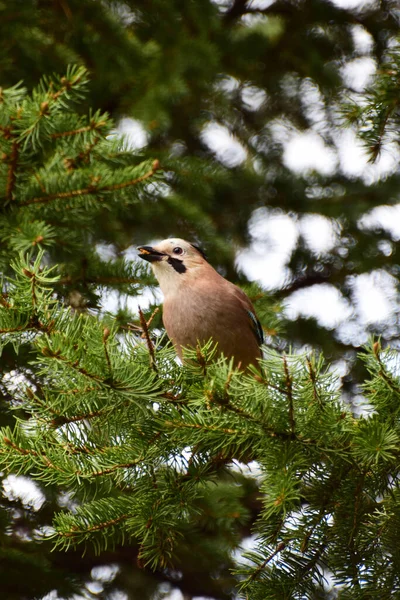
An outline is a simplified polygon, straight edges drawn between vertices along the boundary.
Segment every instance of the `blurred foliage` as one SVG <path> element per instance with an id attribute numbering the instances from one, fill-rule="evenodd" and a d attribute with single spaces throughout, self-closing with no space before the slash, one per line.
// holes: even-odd
<path id="1" fill-rule="evenodd" d="M 172 235 L 193 239 L 205 247 L 211 263 L 232 280 L 246 285 L 245 276 L 235 270 L 234 256 L 254 240 L 248 222 L 286 214 L 299 226 L 299 237 L 287 261 L 287 279 L 266 295 L 255 286 L 249 289 L 268 335 L 268 343 L 279 350 L 318 348 L 334 363 L 345 363 L 342 391 L 352 409 L 367 371 L 355 354 L 370 332 L 380 334 L 382 345 L 399 346 L 399 306 L 396 298 L 389 298 L 390 310 L 387 318 L 362 324 L 358 319 L 355 285 L 360 274 L 375 274 L 398 290 L 399 269 L 394 233 L 378 224 L 364 225 L 372 209 L 385 206 L 390 213 L 398 203 L 399 174 L 397 169 L 400 65 L 398 47 L 399 11 L 395 0 L 345 10 L 326 0 L 300 0 L 212 2 L 208 0 L 103 1 L 79 0 L 0 0 L 0 161 L 0 256 L 2 272 L 9 274 L 11 261 L 22 251 L 34 254 L 38 247 L 45 249 L 48 264 L 58 265 L 54 294 L 78 313 L 97 310 L 106 294 L 117 299 L 117 323 L 123 331 L 136 331 L 140 324 L 128 297 L 142 294 L 142 286 L 155 284 L 143 267 L 131 262 L 131 246 Z M 40 541 L 42 557 L 37 560 L 36 547 L 22 541 L 40 526 L 48 524 L 61 499 L 52 487 L 41 488 L 48 501 L 36 512 L 16 500 L 3 499 L 7 578 L 19 584 L 17 589 L 6 588 L 9 599 L 39 597 L 60 583 L 76 590 L 88 579 L 91 567 L 100 561 L 89 553 L 83 561 L 76 553 L 50 555 Z M 132 567 L 132 552 L 119 549 L 103 556 L 106 562 L 118 562 L 122 568 L 110 589 L 126 589 L 131 597 L 160 597 L 159 582 L 177 585 L 188 594 L 229 598 L 232 583 L 226 563 L 219 581 L 208 577 L 210 562 L 201 563 L 195 552 L 182 552 L 186 575 L 165 570 L 153 576 Z M 370 171 L 354 176 L 343 161 L 328 173 L 310 169 L 297 174 L 288 168 L 285 157 L 286 142 L 295 132 L 314 132 L 337 157 L 344 126 L 358 134 L 373 160 L 393 155 L 393 169 L 380 178 Z M 353 310 L 344 327 L 324 326 L 313 317 L 276 319 L 277 311 L 295 293 L 325 284 L 334 286 Z M 0 422 L 9 427 L 24 410 L 9 411 L 13 398 L 6 378 L 36 377 L 29 346 L 6 346 L 2 358 Z M 332 247 L 316 252 L 301 229 L 302 218 L 318 214 L 328 220 L 334 232 Z M 115 137 L 110 114 L 116 123 L 127 116 L 140 122 L 146 133 L 146 144 L 138 151 Z M 346 67 L 364 58 L 372 60 L 377 72 L 366 91 L 353 86 L 344 75 Z M 204 132 L 215 124 L 241 144 L 241 161 L 232 148 L 220 153 L 211 150 Z M 260 508 L 250 478 L 245 502 L 254 521 Z M 271 250 L 268 235 L 256 240 L 254 261 Z M 53 76 L 53 88 L 48 87 L 51 73 L 66 73 L 66 81 Z M 23 567 L 27 552 L 32 554 L 33 568 Z M 149 172 L 149 180 L 122 187 Z M 30 93 L 45 73 L 47 78 L 31 97 Z M 42 583 L 35 589 L 34 562 Z M 78 75 L 76 90 L 64 85 Z M 212 562 L 215 544 L 204 555 Z M 26 579 L 11 577 L 24 568 Z M 53 566 L 70 574 L 63 580 Z M 250 532 L 251 523 L 242 526 L 243 536 Z M 26 116 L 13 111 L 17 102 Z M 161 327 L 160 313 L 152 324 Z M 149 319 L 155 304 L 145 312 Z M 91 73 L 88 84 L 84 69 Z M 84 188 L 88 193 L 73 195 Z"/>

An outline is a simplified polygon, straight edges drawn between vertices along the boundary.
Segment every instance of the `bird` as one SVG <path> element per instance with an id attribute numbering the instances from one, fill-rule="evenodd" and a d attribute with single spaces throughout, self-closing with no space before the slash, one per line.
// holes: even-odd
<path id="1" fill-rule="evenodd" d="M 245 372 L 251 364 L 259 369 L 258 361 L 262 356 L 263 330 L 250 300 L 242 290 L 219 274 L 208 262 L 204 253 L 199 246 L 179 238 L 168 238 L 152 246 L 138 246 L 139 257 L 149 262 L 164 296 L 163 315 L 163 323 L 167 333 L 175 348 L 179 358 L 183 361 L 183 349 L 200 347 L 212 339 L 216 346 L 216 357 L 223 355 L 228 359 L 233 359 L 233 366 Z"/>

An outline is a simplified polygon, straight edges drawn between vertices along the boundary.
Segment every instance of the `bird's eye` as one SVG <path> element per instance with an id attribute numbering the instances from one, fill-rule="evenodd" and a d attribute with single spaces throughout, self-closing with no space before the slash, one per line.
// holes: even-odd
<path id="1" fill-rule="evenodd" d="M 183 249 L 180 247 L 176 247 L 173 249 L 173 253 L 179 255 L 183 254 Z"/>

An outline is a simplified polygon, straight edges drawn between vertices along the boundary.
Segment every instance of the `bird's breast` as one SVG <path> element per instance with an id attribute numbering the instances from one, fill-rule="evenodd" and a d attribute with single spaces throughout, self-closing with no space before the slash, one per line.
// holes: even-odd
<path id="1" fill-rule="evenodd" d="M 213 324 L 222 317 L 220 309 L 211 300 L 209 296 L 200 294 L 194 295 L 190 295 L 186 293 L 181 293 L 165 301 L 163 311 L 163 317 L 164 325 L 169 336 L 175 344 L 182 346 L 195 346 L 199 341 L 204 344 L 213 334 Z"/>
<path id="2" fill-rule="evenodd" d="M 182 347 L 194 347 L 198 344 L 203 345 L 211 339 L 218 344 L 218 350 L 228 358 L 233 357 L 245 367 L 249 364 L 256 364 L 256 359 L 261 356 L 260 350 L 252 329 L 251 324 L 247 311 L 234 295 L 213 293 L 211 289 L 202 289 L 194 293 L 185 290 L 165 300 L 163 312 L 163 320 L 167 333 L 177 349 L 178 355 L 182 358 Z"/>

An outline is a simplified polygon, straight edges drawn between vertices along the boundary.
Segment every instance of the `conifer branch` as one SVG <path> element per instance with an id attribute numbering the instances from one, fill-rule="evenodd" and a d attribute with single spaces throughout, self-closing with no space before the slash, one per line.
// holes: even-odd
<path id="1" fill-rule="evenodd" d="M 159 396 L 165 399 L 169 402 L 180 405 L 189 403 L 188 402 L 188 400 L 181 397 L 180 393 L 176 395 L 169 392 L 161 392 Z"/>
<path id="2" fill-rule="evenodd" d="M 4 307 L 5 308 L 11 308 L 11 304 L 6 300 L 7 295 L 5 294 L 0 294 L 0 306 Z"/>
<path id="3" fill-rule="evenodd" d="M 26 449 L 21 447 L 14 443 L 7 437 L 3 437 L 3 442 L 14 450 L 20 454 L 27 456 L 34 456 L 42 459 L 45 464 L 49 467 L 60 472 L 64 471 L 58 466 L 57 466 L 50 460 L 45 452 L 37 452 L 32 449 Z"/>
<path id="4" fill-rule="evenodd" d="M 73 526 L 70 531 L 66 531 L 57 530 L 56 534 L 60 537 L 75 537 L 81 534 L 85 534 L 94 532 L 102 530 L 116 525 L 127 519 L 132 515 L 129 514 L 125 514 L 110 520 L 87 527 L 84 529 Z"/>
<path id="5" fill-rule="evenodd" d="M 272 429 L 241 408 L 232 404 L 229 397 L 228 392 L 234 372 L 231 369 L 228 374 L 227 380 L 224 386 L 224 396 L 221 400 L 210 392 L 207 392 L 208 399 L 218 404 L 222 407 L 239 415 L 259 427 L 271 437 L 275 437 L 288 438 L 292 439 L 293 435 L 282 432 L 277 432 Z"/>
<path id="6" fill-rule="evenodd" d="M 114 464 L 110 467 L 93 471 L 87 471 L 79 469 L 74 471 L 74 475 L 81 478 L 87 478 L 87 479 L 100 477 L 111 474 L 122 469 L 126 469 L 134 467 L 142 463 L 144 457 L 140 456 L 139 458 L 123 463 L 118 463 Z M 54 464 L 54 461 L 50 460 L 50 459 L 45 451 L 38 452 L 32 449 L 27 449 L 19 446 L 6 437 L 3 437 L 4 444 L 19 453 L 25 456 L 30 456 L 39 458 L 45 462 L 46 466 L 59 472 L 65 473 L 65 470 Z M 85 447 L 71 447 L 71 444 L 65 445 L 64 443 L 63 447 L 69 454 L 78 454 L 82 452 L 86 454 L 94 454 L 95 450 L 91 451 Z M 105 448 L 101 448 L 101 452 L 105 452 Z M 96 452 L 100 452 L 98 448 Z"/>
<path id="7" fill-rule="evenodd" d="M 301 552 L 303 553 L 307 552 L 309 543 L 315 531 L 325 517 L 325 513 L 323 511 L 322 515 L 321 512 L 313 525 L 306 534 L 303 539 L 301 543 L 300 548 Z"/>
<path id="8" fill-rule="evenodd" d="M 67 416 L 59 414 L 53 409 L 49 408 L 49 410 L 56 415 L 51 421 L 51 425 L 56 428 L 69 423 L 76 423 L 82 421 L 90 420 L 104 415 L 107 411 L 106 409 L 102 410 L 94 411 L 82 414 L 79 414 L 71 416 Z"/>
<path id="9" fill-rule="evenodd" d="M 370 162 L 375 162 L 380 155 L 383 145 L 384 138 L 386 133 L 386 128 L 390 118 L 397 108 L 398 104 L 398 99 L 392 102 L 390 106 L 387 107 L 384 113 L 378 128 L 377 135 L 372 144 L 369 148 L 371 155 Z"/>
<path id="10" fill-rule="evenodd" d="M 0 334 L 6 334 L 19 332 L 24 331 L 28 331 L 33 329 L 37 329 L 37 325 L 31 325 L 27 324 L 29 325 L 22 325 L 16 326 L 9 328 L 0 329 Z"/>
<path id="11" fill-rule="evenodd" d="M 298 576 L 299 580 L 312 570 L 321 559 L 324 553 L 328 546 L 328 536 L 326 536 L 323 542 L 318 548 L 311 559 L 301 570 Z"/>
<path id="12" fill-rule="evenodd" d="M 3 442 L 8 446 L 12 448 L 18 452 L 19 454 L 28 455 L 38 456 L 37 452 L 32 450 L 28 450 L 20 447 L 13 443 L 9 438 L 5 437 L 3 437 Z"/>
<path id="13" fill-rule="evenodd" d="M 83 151 L 79 154 L 78 158 L 80 161 L 87 162 L 91 154 L 91 151 L 98 145 L 102 138 L 99 136 L 94 139 L 92 143 L 89 143 Z M 71 162 L 71 169 L 75 168 L 75 164 Z"/>
<path id="14" fill-rule="evenodd" d="M 110 375 L 112 374 L 112 367 L 110 358 L 107 346 L 107 341 L 110 335 L 110 329 L 106 327 L 103 331 L 103 343 L 104 351 Z"/>
<path id="15" fill-rule="evenodd" d="M 325 496 L 322 500 L 318 514 L 315 518 L 313 524 L 302 540 L 300 547 L 301 552 L 303 553 L 307 552 L 310 539 L 317 528 L 321 524 L 328 514 L 332 514 L 332 506 L 334 493 L 338 486 L 338 479 L 343 482 L 344 482 L 353 468 L 353 465 L 347 465 L 343 470 L 339 479 L 337 473 L 333 472 L 330 477 L 325 490 Z"/>
<path id="16" fill-rule="evenodd" d="M 147 345 L 149 351 L 150 365 L 153 370 L 157 372 L 157 368 L 156 364 L 154 346 L 151 340 L 148 327 L 148 324 L 140 307 L 138 307 L 139 318 L 143 332 L 144 337 L 146 341 Z M 152 317 L 155 315 L 152 315 L 151 319 L 152 321 Z"/>
<path id="17" fill-rule="evenodd" d="M 36 331 L 44 333 L 51 333 L 53 325 L 51 322 L 47 325 L 44 324 L 36 318 L 38 317 L 32 316 L 26 324 L 20 325 L 16 325 L 12 327 L 8 328 L 4 328 L 0 329 L 0 334 L 4 334 L 15 333 L 25 331 Z"/>
<path id="18" fill-rule="evenodd" d="M 91 373 L 84 368 L 79 366 L 79 360 L 72 362 L 66 357 L 61 354 L 59 350 L 55 351 L 48 347 L 42 347 L 42 354 L 48 358 L 52 358 L 64 363 L 84 376 L 99 382 L 104 383 L 104 378 L 98 375 Z"/>
<path id="19" fill-rule="evenodd" d="M 152 322 L 156 315 L 160 310 L 159 307 L 156 307 L 150 317 L 146 322 L 147 328 L 149 328 Z"/>
<path id="20" fill-rule="evenodd" d="M 273 389 L 281 394 L 287 395 L 288 394 L 288 390 L 283 388 L 278 385 L 274 384 L 271 380 L 266 379 L 262 374 L 262 376 L 257 373 L 254 377 L 254 378 L 257 382 L 261 383 L 267 387 Z"/>
<path id="21" fill-rule="evenodd" d="M 100 449 L 97 447 L 93 448 L 89 448 L 86 446 L 74 446 L 70 443 L 64 443 L 62 447 L 64 448 L 67 453 L 71 455 L 75 455 L 84 454 L 92 456 L 97 454 L 99 451 L 103 453 L 105 450 L 104 446 Z"/>
<path id="22" fill-rule="evenodd" d="M 31 291 L 32 303 L 33 307 L 36 307 L 37 303 L 36 286 L 36 277 L 34 273 L 32 273 L 30 277 L 31 285 Z"/>
<path id="23" fill-rule="evenodd" d="M 15 139 L 12 144 L 11 150 L 8 162 L 9 166 L 8 168 L 6 188 L 6 200 L 11 201 L 13 196 L 13 192 L 17 177 L 16 170 L 18 162 L 19 154 L 19 144 Z"/>
<path id="24" fill-rule="evenodd" d="M 56 92 L 52 91 L 54 87 L 54 83 L 52 80 L 45 95 L 45 99 L 40 103 L 39 112 L 31 126 L 24 130 L 20 137 L 26 141 L 34 132 L 40 126 L 40 122 L 51 115 L 51 111 L 54 110 L 54 105 L 59 103 L 61 97 L 74 88 L 77 88 L 81 82 L 87 81 L 87 72 L 85 68 L 81 67 L 70 73 L 71 80 L 67 76 L 61 77 L 60 81 L 62 85 Z"/>
<path id="25" fill-rule="evenodd" d="M 396 394 L 400 396 L 400 386 L 398 386 L 388 374 L 384 364 L 381 359 L 380 354 L 381 347 L 378 341 L 373 344 L 373 351 L 380 368 L 379 374 L 382 378 L 390 389 L 394 391 Z"/>
<path id="26" fill-rule="evenodd" d="M 88 387 L 84 388 L 80 388 L 64 389 L 57 390 L 59 389 L 53 390 L 55 391 L 59 394 L 66 395 L 72 395 L 81 394 L 83 395 L 90 392 L 97 391 L 98 391 L 98 387 Z M 58 414 L 60 413 L 55 413 Z"/>
<path id="27" fill-rule="evenodd" d="M 284 542 L 280 542 L 277 546 L 275 550 L 270 554 L 267 557 L 254 571 L 250 577 L 249 576 L 248 583 L 249 583 L 257 579 L 261 572 L 263 571 L 270 561 L 286 548 L 287 544 Z"/>
<path id="28" fill-rule="evenodd" d="M 36 197 L 19 203 L 19 206 L 27 206 L 33 204 L 47 203 L 54 200 L 61 199 L 68 199 L 88 195 L 95 195 L 110 191 L 115 191 L 136 185 L 141 182 L 153 176 L 160 167 L 159 163 L 156 159 L 153 163 L 152 168 L 144 174 L 132 180 L 116 184 L 112 184 L 103 186 L 97 185 L 97 182 L 84 188 L 76 190 L 72 190 L 65 192 L 59 192 L 45 196 Z"/>
<path id="29" fill-rule="evenodd" d="M 231 368 L 228 373 L 228 375 L 226 381 L 224 385 L 224 401 L 225 399 L 228 403 L 229 401 L 229 390 L 234 372 Z"/>
<path id="30" fill-rule="evenodd" d="M 33 175 L 37 182 L 38 182 L 39 186 L 44 194 L 46 194 L 46 189 L 41 178 L 38 173 L 34 173 Z"/>
<path id="31" fill-rule="evenodd" d="M 143 462 L 143 457 L 139 458 L 125 463 L 115 464 L 111 467 L 96 471 L 86 472 L 81 471 L 77 471 L 76 474 L 81 477 L 83 476 L 89 479 L 92 477 L 99 477 L 113 473 L 121 469 L 127 469 L 139 465 Z"/>
<path id="32" fill-rule="evenodd" d="M 197 360 L 202 370 L 203 375 L 206 376 L 207 372 L 207 363 L 199 345 L 197 343 L 196 348 L 196 354 Z"/>
<path id="33" fill-rule="evenodd" d="M 322 404 L 321 399 L 317 390 L 316 379 L 316 374 L 313 367 L 312 363 L 309 357 L 307 357 L 306 360 L 307 367 L 311 382 L 313 391 L 313 397 L 315 402 L 322 408 Z"/>
<path id="34" fill-rule="evenodd" d="M 196 429 L 200 429 L 206 431 L 219 432 L 230 435 L 238 435 L 244 433 L 233 429 L 203 424 L 191 423 L 187 423 L 180 421 L 174 421 L 166 420 L 163 424 L 167 427 L 175 428 L 180 429 L 178 428 Z"/>
<path id="35" fill-rule="evenodd" d="M 295 437 L 295 423 L 294 412 L 293 397 L 292 382 L 292 378 L 290 374 L 287 362 L 286 356 L 283 356 L 282 358 L 284 366 L 285 379 L 286 383 L 287 394 L 289 405 L 289 420 L 291 433 L 293 438 Z"/>
<path id="36" fill-rule="evenodd" d="M 92 122 L 90 125 L 78 128 L 74 130 L 58 132 L 51 134 L 51 138 L 55 139 L 65 137 L 77 135 L 90 131 L 101 129 L 108 127 L 108 122 L 103 120 L 98 122 Z"/>
<path id="37" fill-rule="evenodd" d="M 362 473 L 359 479 L 355 493 L 355 498 L 353 518 L 353 523 L 349 538 L 350 542 L 352 542 L 354 538 L 355 533 L 359 525 L 358 512 L 361 500 L 362 493 L 365 480 L 366 473 Z"/>

